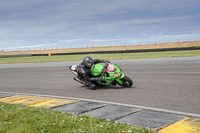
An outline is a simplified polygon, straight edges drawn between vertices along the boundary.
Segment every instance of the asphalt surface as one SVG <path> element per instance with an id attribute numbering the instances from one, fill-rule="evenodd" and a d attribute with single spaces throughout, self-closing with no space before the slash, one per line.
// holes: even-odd
<path id="1" fill-rule="evenodd" d="M 122 69 L 124 73 L 134 81 L 134 88 L 109 87 L 105 88 L 100 88 L 96 90 L 90 90 L 73 80 L 74 74 L 70 72 L 67 66 L 74 64 L 78 64 L 81 62 L 68 62 L 46 63 L 11 64 L 0 64 L 0 92 L 13 92 L 26 93 L 50 95 L 92 99 L 104 101 L 114 102 L 127 104 L 144 106 L 191 113 L 200 114 L 200 57 L 183 57 L 179 58 L 166 58 L 144 59 L 116 60 L 110 61 L 119 65 Z"/>

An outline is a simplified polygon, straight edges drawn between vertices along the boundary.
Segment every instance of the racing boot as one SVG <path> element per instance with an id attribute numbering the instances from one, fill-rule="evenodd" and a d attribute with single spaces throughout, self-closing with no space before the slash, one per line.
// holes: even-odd
<path id="1" fill-rule="evenodd" d="M 96 85 L 90 82 L 84 81 L 83 81 L 80 79 L 76 77 L 74 77 L 74 80 L 88 87 L 88 89 L 94 90 L 95 88 L 96 90 Z"/>
<path id="2" fill-rule="evenodd" d="M 91 82 L 96 81 L 102 81 L 102 78 L 104 77 L 92 77 L 87 80 L 89 81 L 93 81 Z"/>

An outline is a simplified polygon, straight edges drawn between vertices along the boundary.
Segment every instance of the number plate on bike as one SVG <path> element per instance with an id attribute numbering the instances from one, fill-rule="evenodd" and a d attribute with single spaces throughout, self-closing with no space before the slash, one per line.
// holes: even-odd
<path id="1" fill-rule="evenodd" d="M 108 72 L 112 72 L 116 69 L 115 68 L 112 64 L 108 64 L 108 66 L 106 70 Z"/>

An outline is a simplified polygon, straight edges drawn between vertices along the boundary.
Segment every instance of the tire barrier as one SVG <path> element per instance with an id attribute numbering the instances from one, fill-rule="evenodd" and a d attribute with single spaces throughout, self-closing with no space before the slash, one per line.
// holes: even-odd
<path id="1" fill-rule="evenodd" d="M 20 54 L 16 55 L 0 55 L 0 58 L 4 58 L 15 57 L 31 57 L 33 55 L 31 54 Z"/>
<path id="2" fill-rule="evenodd" d="M 148 49 L 132 50 L 126 50 L 110 51 L 103 51 L 87 52 L 83 52 L 67 53 L 56 53 L 40 54 L 29 54 L 13 55 L 0 55 L 0 58 L 18 57 L 23 57 L 38 56 L 47 56 L 52 55 L 50 56 L 61 55 L 73 55 L 88 54 L 110 54 L 125 53 L 132 53 L 147 52 L 156 52 L 171 51 L 176 51 L 191 50 L 200 50 L 200 47 L 183 47 L 179 48 L 171 48 L 155 49 Z"/>

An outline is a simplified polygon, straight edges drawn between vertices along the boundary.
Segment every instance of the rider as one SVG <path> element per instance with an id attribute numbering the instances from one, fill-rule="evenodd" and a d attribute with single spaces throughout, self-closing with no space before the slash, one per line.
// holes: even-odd
<path id="1" fill-rule="evenodd" d="M 97 86 L 93 83 L 91 82 L 96 81 L 101 81 L 102 79 L 102 77 L 90 77 L 90 70 L 93 66 L 94 64 L 99 63 L 109 63 L 111 62 L 107 60 L 95 59 L 93 61 L 92 57 L 88 56 L 86 56 L 83 58 L 83 62 L 82 63 L 78 65 L 77 70 L 78 74 L 77 78 L 74 78 L 74 80 L 81 82 L 85 85 L 88 86 L 89 89 L 95 89 L 96 87 Z"/>

